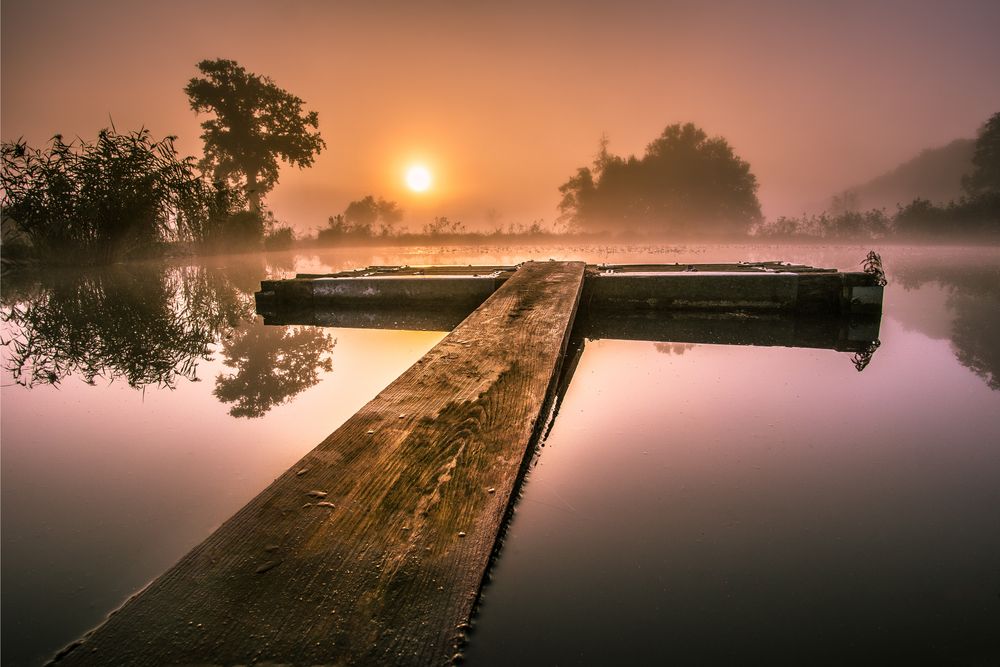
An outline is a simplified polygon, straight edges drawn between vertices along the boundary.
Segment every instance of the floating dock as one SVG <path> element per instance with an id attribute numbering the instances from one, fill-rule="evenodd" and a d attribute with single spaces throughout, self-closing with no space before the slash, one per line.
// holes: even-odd
<path id="1" fill-rule="evenodd" d="M 802 314 L 838 315 L 881 312 L 882 289 L 873 273 L 849 272 L 776 262 L 724 264 L 587 265 L 582 300 L 587 309 L 620 311 L 629 310 L 769 311 Z M 518 266 L 375 266 L 364 269 L 330 274 L 300 274 L 292 279 L 262 282 L 261 291 L 256 294 L 258 310 L 277 311 L 321 307 L 380 309 L 398 306 L 417 312 L 423 306 L 442 307 L 451 310 L 471 309 L 482 303 L 517 271 Z"/>
<path id="2" fill-rule="evenodd" d="M 864 351 L 878 338 L 883 290 L 876 275 L 773 262 L 729 264 L 587 265 L 580 306 L 574 325 L 574 335 L 585 338 L 821 348 L 850 352 Z M 365 269 L 328 274 L 300 274 L 290 280 L 264 281 L 257 295 L 257 309 L 266 324 L 284 325 L 297 324 L 333 327 L 450 331 L 514 274 L 517 266 L 373 266 Z"/>
<path id="3" fill-rule="evenodd" d="M 437 665 L 459 660 L 472 610 L 524 470 L 580 355 L 583 337 L 826 347 L 862 353 L 876 343 L 882 289 L 876 276 L 778 264 L 618 266 L 549 261 L 510 267 L 371 267 L 362 271 L 264 282 L 256 302 L 268 322 L 453 330 L 435 347 L 203 542 L 91 633 L 59 654 L 55 662 L 66 665 L 258 664 L 307 665 L 396 664 Z"/>

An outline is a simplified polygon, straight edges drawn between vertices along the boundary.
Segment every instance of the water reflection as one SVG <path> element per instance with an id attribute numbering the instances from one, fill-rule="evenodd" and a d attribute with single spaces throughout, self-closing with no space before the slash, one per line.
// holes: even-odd
<path id="1" fill-rule="evenodd" d="M 937 283 L 947 290 L 946 306 L 953 316 L 949 336 L 957 360 L 976 374 L 993 390 L 1000 390 L 1000 345 L 995 334 L 1000 327 L 1000 266 L 994 265 L 943 264 L 929 264 L 921 262 L 904 265 L 894 275 L 907 290 L 923 288 L 931 283 Z"/>
<path id="2" fill-rule="evenodd" d="M 852 362 L 858 372 L 864 371 L 870 363 L 875 353 L 881 345 L 880 341 L 876 339 L 869 342 L 861 349 L 854 353 L 852 357 Z"/>
<path id="3" fill-rule="evenodd" d="M 91 385 L 99 379 L 110 381 L 121 380 L 138 389 L 146 386 L 173 387 L 180 378 L 197 381 L 198 360 L 207 359 L 219 333 L 237 326 L 241 319 L 252 316 L 252 298 L 246 290 L 240 289 L 223 274 L 195 266 L 165 269 L 161 266 L 131 265 L 84 273 L 56 275 L 44 285 L 16 286 L 5 295 L 6 306 L 2 315 L 6 331 L 4 342 L 8 352 L 5 367 L 16 383 L 27 387 L 58 383 L 75 374 Z"/>
<path id="4" fill-rule="evenodd" d="M 657 343 L 654 343 L 654 349 L 660 353 L 670 355 L 682 355 L 694 348 L 694 344 L 661 342 Z"/>
<path id="5" fill-rule="evenodd" d="M 319 329 L 300 326 L 280 327 L 266 326 L 260 321 L 245 321 L 222 342 L 222 352 L 226 365 L 236 369 L 234 374 L 219 374 L 213 394 L 224 403 L 233 403 L 228 413 L 235 417 L 257 418 L 262 416 L 273 407 L 287 402 L 300 393 L 318 383 L 320 371 L 331 372 L 333 363 L 329 355 L 336 342 L 332 336 Z"/>
<path id="6" fill-rule="evenodd" d="M 282 266 L 265 265 L 262 257 L 246 258 L 214 267 L 202 265 L 172 266 L 162 263 L 134 264 L 84 272 L 66 272 L 47 275 L 43 281 L 5 281 L 3 298 L 4 366 L 14 383 L 27 387 L 58 385 L 73 375 L 88 383 L 123 381 L 133 388 L 175 388 L 179 380 L 198 381 L 199 362 L 210 360 L 217 345 L 226 364 L 236 372 L 217 375 L 214 396 L 230 407 L 229 414 L 235 417 L 259 417 L 318 383 L 320 374 L 332 370 L 333 337 L 313 327 L 265 327 L 254 312 L 253 294 L 263 277 Z"/>
<path id="7" fill-rule="evenodd" d="M 888 249 L 883 252 L 890 277 L 878 360 L 859 376 L 844 353 L 697 344 L 682 319 L 654 343 L 593 342 L 569 352 L 555 433 L 531 474 L 517 517 L 523 527 L 533 521 L 527 509 L 573 505 L 539 526 L 539 535 L 567 536 L 567 549 L 526 550 L 520 563 L 535 580 L 510 575 L 519 569 L 516 525 L 495 580 L 510 580 L 515 593 L 551 592 L 554 605 L 531 604 L 513 628 L 483 617 L 472 646 L 490 644 L 486 632 L 508 641 L 524 637 L 536 662 L 543 661 L 545 642 L 570 629 L 585 640 L 610 637 L 606 617 L 586 604 L 590 599 L 615 612 L 622 632 L 608 643 L 607 662 L 621 662 L 641 638 L 673 635 L 710 652 L 719 646 L 718 628 L 775 617 L 760 637 L 776 650 L 816 618 L 796 608 L 769 615 L 750 592 L 781 580 L 780 565 L 801 574 L 802 587 L 782 589 L 792 596 L 817 589 L 821 600 L 842 591 L 849 600 L 832 616 L 813 625 L 835 632 L 849 620 L 869 629 L 880 647 L 892 644 L 884 631 L 888 621 L 899 625 L 911 596 L 939 595 L 916 609 L 930 626 L 909 628 L 895 646 L 930 635 L 945 609 L 958 611 L 954 623 L 995 622 L 998 255 L 994 249 Z M 128 595 L 155 577 L 359 408 L 440 339 L 430 334 L 345 330 L 337 333 L 334 377 L 257 421 L 230 418 L 209 383 L 176 382 L 176 391 L 129 392 L 124 374 L 120 383 L 3 388 L 4 664 L 36 664 L 99 621 Z M 4 341 L 34 331 L 34 348 L 79 351 L 84 335 L 60 343 L 58 321 L 35 329 L 11 309 L 44 308 L 83 318 L 92 305 L 66 305 L 67 293 L 98 291 L 108 310 L 145 281 L 161 287 L 151 291 L 183 310 L 207 287 L 185 287 L 190 278 L 214 285 L 219 299 L 251 307 L 261 277 L 295 272 L 328 272 L 384 263 L 512 264 L 531 257 L 627 262 L 784 260 L 851 268 L 864 253 L 856 248 L 746 246 L 664 249 L 660 247 L 430 250 L 425 256 L 395 249 L 211 259 L 183 270 L 163 262 L 19 282 L 6 274 L 1 281 Z M 711 341 L 757 340 L 759 345 L 803 335 L 823 345 L 837 329 L 809 332 L 749 321 L 714 322 Z M 409 329 L 451 328 L 462 314 L 347 313 L 308 324 L 360 327 L 404 322 Z M 205 303 L 203 332 L 219 324 L 214 346 L 245 329 L 261 328 L 239 306 Z M 733 594 L 747 603 L 731 616 L 710 618 L 697 575 L 744 586 Z M 817 562 L 864 568 L 862 586 L 824 585 Z M 735 554 L 729 564 L 737 575 L 744 553 L 779 561 L 773 570 L 746 570 L 736 579 L 709 559 Z M 758 530 L 762 547 L 752 550 L 752 537 L 720 544 L 710 539 L 743 513 L 744 532 Z M 222 368 L 226 350 L 212 347 L 215 362 L 194 357 L 204 378 L 237 377 L 241 368 Z M 644 341 L 645 329 L 664 322 L 623 321 L 617 332 Z M 139 346 L 160 339 L 149 320 L 131 336 Z M 620 591 L 636 590 L 654 606 L 619 605 Z M 909 539 L 899 550 L 885 547 L 887 529 L 906 531 Z M 664 560 L 643 559 L 643 543 L 665 544 Z M 668 579 L 680 598 L 670 599 L 643 572 Z M 935 575 L 955 574 L 954 586 L 924 592 Z M 87 357 L 104 370 L 93 378 L 109 378 L 115 359 Z M 490 590 L 486 609 L 498 609 L 503 593 Z M 102 322 L 78 324 L 74 328 L 104 334 Z M 661 660 L 666 648 L 659 640 L 649 661 Z M 688 534 L 668 531 L 680 522 L 692 526 Z M 575 613 L 597 623 L 574 626 Z"/>

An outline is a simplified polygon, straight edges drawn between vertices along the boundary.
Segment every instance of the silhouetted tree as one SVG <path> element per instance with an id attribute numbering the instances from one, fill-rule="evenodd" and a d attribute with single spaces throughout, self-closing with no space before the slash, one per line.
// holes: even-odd
<path id="1" fill-rule="evenodd" d="M 352 201 L 346 208 L 343 214 L 344 221 L 351 227 L 357 229 L 371 229 L 376 222 L 380 223 L 379 233 L 384 236 L 390 234 L 393 227 L 401 221 L 403 216 L 403 211 L 395 201 L 387 200 L 381 197 L 376 200 L 371 194 L 359 200 Z"/>
<path id="2" fill-rule="evenodd" d="M 321 329 L 310 327 L 278 327 L 266 326 L 260 321 L 247 321 L 223 343 L 223 355 L 227 365 L 236 368 L 235 374 L 217 376 L 214 394 L 221 402 L 234 404 L 229 411 L 232 416 L 254 418 L 262 416 L 274 406 L 288 402 L 291 398 L 318 383 L 320 371 L 332 371 L 332 360 L 326 355 L 331 352 L 336 341 Z"/>
<path id="3" fill-rule="evenodd" d="M 205 152 L 202 166 L 212 170 L 216 179 L 233 183 L 244 189 L 252 210 L 260 211 L 262 197 L 272 189 L 278 180 L 278 159 L 299 167 L 310 166 L 325 144 L 318 131 L 318 113 L 302 111 L 303 100 L 276 86 L 271 79 L 249 72 L 232 60 L 204 60 L 197 65 L 204 78 L 192 78 L 185 89 L 193 111 L 213 113 L 214 117 L 202 123 Z"/>
<path id="4" fill-rule="evenodd" d="M 607 229 L 687 235 L 706 234 L 745 234 L 752 223 L 760 220 L 760 205 L 756 195 L 758 185 L 748 163 L 736 156 L 726 140 L 720 137 L 711 138 L 694 124 L 669 125 L 659 137 L 648 145 L 644 156 L 624 158 L 610 154 L 606 137 L 602 137 L 599 151 L 591 167 L 583 167 L 560 188 L 562 218 L 583 231 Z"/>
<path id="5" fill-rule="evenodd" d="M 348 241 L 367 242 L 378 236 L 386 237 L 394 234 L 394 227 L 403 218 L 403 211 L 396 202 L 368 195 L 361 199 L 350 202 L 343 213 L 329 217 L 327 227 L 318 231 L 317 239 L 320 244 L 329 244 Z M 380 226 L 377 231 L 373 228 L 376 223 Z"/>
<path id="6" fill-rule="evenodd" d="M 972 160 L 974 170 L 963 178 L 963 187 L 970 197 L 974 197 L 987 194 L 1000 194 L 1000 111 L 991 116 L 979 130 Z"/>

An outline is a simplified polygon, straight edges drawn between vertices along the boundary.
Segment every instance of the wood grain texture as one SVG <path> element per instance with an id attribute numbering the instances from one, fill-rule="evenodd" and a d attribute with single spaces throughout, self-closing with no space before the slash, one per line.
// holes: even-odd
<path id="1" fill-rule="evenodd" d="M 455 655 L 522 470 L 546 414 L 581 292 L 585 264 L 577 262 L 528 263 L 439 344 L 177 564 L 56 661 L 64 665 L 275 664 L 443 664 Z"/>

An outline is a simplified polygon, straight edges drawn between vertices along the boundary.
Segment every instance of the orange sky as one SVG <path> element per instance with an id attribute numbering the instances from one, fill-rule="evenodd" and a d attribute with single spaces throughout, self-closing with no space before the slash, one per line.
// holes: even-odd
<path id="1" fill-rule="evenodd" d="M 4 0 L 2 6 L 0 129 L 4 141 L 22 136 L 37 144 L 57 132 L 92 138 L 111 116 L 119 130 L 148 126 L 155 135 L 176 134 L 184 154 L 201 154 L 198 120 L 181 91 L 201 58 L 231 58 L 305 99 L 320 115 L 320 129 L 329 147 L 308 171 L 286 168 L 268 201 L 277 216 L 303 230 L 318 226 L 352 200 L 369 193 L 399 200 L 413 229 L 437 214 L 478 226 L 494 208 L 503 223 L 555 218 L 559 184 L 592 157 L 602 132 L 608 132 L 613 153 L 639 152 L 669 123 L 689 120 L 726 137 L 758 176 L 765 215 L 795 214 L 841 189 L 879 174 L 923 149 L 969 135 L 1000 105 L 999 3 L 995 2 L 545 2 L 468 3 L 450 2 L 164 2 Z M 419 159 L 435 172 L 435 186 L 423 196 L 408 192 L 402 183 L 405 166 Z"/>

